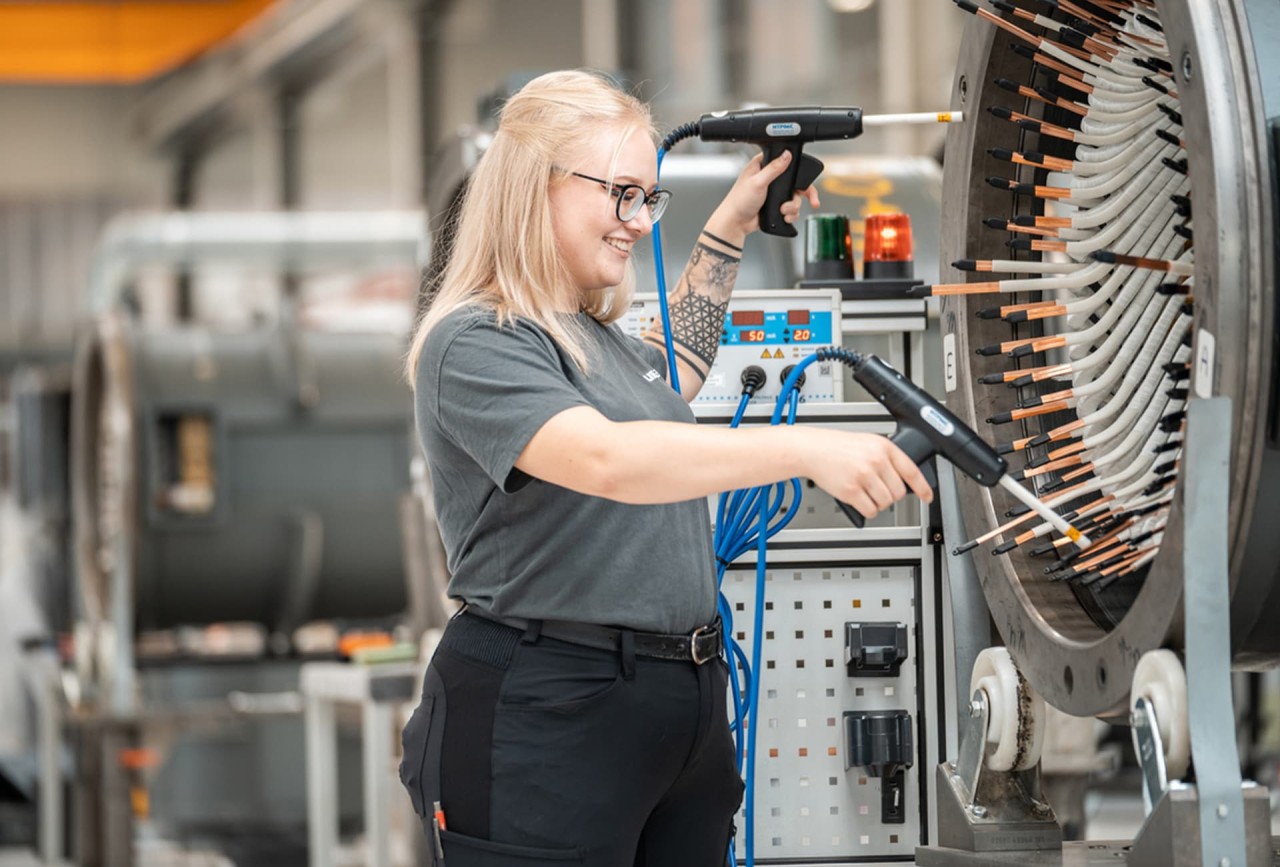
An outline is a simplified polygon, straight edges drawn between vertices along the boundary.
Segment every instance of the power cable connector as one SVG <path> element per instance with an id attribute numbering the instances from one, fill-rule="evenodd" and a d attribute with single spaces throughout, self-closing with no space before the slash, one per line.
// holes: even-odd
<path id="1" fill-rule="evenodd" d="M 767 381 L 767 375 L 763 369 L 757 365 L 750 365 L 742 371 L 741 377 L 741 381 L 743 388 L 743 394 L 749 397 L 753 397 L 764 385 Z"/>
<path id="2" fill-rule="evenodd" d="M 806 375 L 802 370 L 794 384 L 795 389 L 802 389 L 805 383 Z M 789 365 L 781 372 L 782 379 L 785 383 L 795 368 L 795 365 Z"/>

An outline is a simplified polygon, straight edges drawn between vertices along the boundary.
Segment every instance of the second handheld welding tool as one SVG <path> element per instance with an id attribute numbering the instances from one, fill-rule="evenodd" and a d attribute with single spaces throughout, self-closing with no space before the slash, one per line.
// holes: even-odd
<path id="1" fill-rule="evenodd" d="M 936 454 L 941 454 L 974 480 L 988 487 L 995 486 L 1007 471 L 1007 462 L 966 425 L 926 392 L 876 356 L 850 353 L 854 359 L 845 362 L 852 368 L 853 378 L 894 417 L 898 427 L 889 439 L 920 467 L 931 488 L 937 488 L 937 478 L 932 459 Z M 856 527 L 863 527 L 865 518 L 846 503 L 837 503 Z"/>
<path id="2" fill-rule="evenodd" d="M 715 112 L 702 115 L 699 121 L 676 130 L 662 146 L 667 150 L 680 139 L 696 133 L 703 141 L 743 142 L 761 146 L 765 164 L 790 151 L 792 159 L 786 171 L 769 185 L 765 203 L 759 214 L 761 232 L 791 238 L 797 235 L 796 228 L 782 219 L 781 208 L 797 191 L 811 186 L 825 166 L 821 161 L 802 152 L 804 144 L 817 141 L 853 139 L 863 132 L 863 112 L 857 107 L 799 106 Z"/>
<path id="3" fill-rule="evenodd" d="M 892 367 L 874 355 L 862 355 L 842 349 L 827 349 L 817 352 L 819 358 L 838 360 L 850 367 L 855 380 L 895 418 L 898 427 L 889 439 L 918 465 L 932 488 L 937 489 L 937 475 L 931 461 L 935 455 L 943 456 L 976 482 L 989 488 L 999 484 L 1083 549 L 1090 544 L 1089 539 L 1008 475 L 1006 461 L 969 427 L 935 399 Z M 847 504 L 837 501 L 838 505 L 856 527 L 865 526 L 865 517 Z"/>

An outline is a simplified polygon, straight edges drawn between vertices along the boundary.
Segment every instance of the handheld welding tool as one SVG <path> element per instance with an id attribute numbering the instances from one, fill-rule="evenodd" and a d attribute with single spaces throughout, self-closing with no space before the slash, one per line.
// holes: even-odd
<path id="1" fill-rule="evenodd" d="M 855 380 L 895 418 L 897 427 L 890 440 L 918 465 L 931 487 L 937 489 L 936 470 L 931 459 L 940 454 L 975 481 L 986 487 L 1002 486 L 1083 549 L 1090 544 L 1088 538 L 1009 476 L 1007 462 L 974 431 L 931 396 L 878 357 L 841 351 L 841 361 L 850 366 Z M 836 501 L 840 508 L 855 526 L 861 528 L 866 524 L 864 516 L 848 504 Z"/>
<path id="2" fill-rule="evenodd" d="M 796 227 L 783 221 L 781 206 L 791 200 L 796 190 L 805 189 L 814 183 L 825 166 L 821 161 L 802 152 L 804 144 L 815 141 L 849 139 L 859 136 L 863 130 L 863 112 L 857 107 L 800 106 L 716 112 L 703 115 L 698 123 L 700 138 L 705 141 L 745 142 L 761 146 L 765 164 L 790 151 L 792 159 L 786 171 L 770 184 L 759 218 L 761 232 L 791 238 L 797 235 Z"/>
<path id="3" fill-rule="evenodd" d="M 957 123 L 963 120 L 962 112 L 925 112 L 898 114 L 865 115 L 859 107 L 792 106 L 706 113 L 697 121 L 678 127 L 663 142 L 662 151 L 669 151 L 678 141 L 696 134 L 704 141 L 743 142 L 758 145 L 762 149 L 764 162 L 768 163 L 784 152 L 791 152 L 792 160 L 786 171 L 770 184 L 759 219 L 761 232 L 792 238 L 798 234 L 796 228 L 782 219 L 781 208 L 796 192 L 812 185 L 824 168 L 822 161 L 803 153 L 803 146 L 809 142 L 852 139 L 861 135 L 865 127 L 906 124 Z"/>

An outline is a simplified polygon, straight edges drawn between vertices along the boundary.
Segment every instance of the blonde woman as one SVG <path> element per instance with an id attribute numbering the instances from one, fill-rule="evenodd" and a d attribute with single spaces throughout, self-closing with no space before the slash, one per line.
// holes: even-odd
<path id="1" fill-rule="evenodd" d="M 707 494 L 804 475 L 870 517 L 913 490 L 927 501 L 932 494 L 916 466 L 884 438 L 803 426 L 744 431 L 698 427 L 688 406 L 712 365 L 745 238 L 755 229 L 768 184 L 785 169 L 785 156 L 767 165 L 752 160 L 709 220 L 670 299 L 681 394 L 667 386 L 660 325 L 637 341 L 612 324 L 628 307 L 632 283 L 631 254 L 671 199 L 657 184 L 655 134 L 647 107 L 594 73 L 560 71 L 533 80 L 505 104 L 497 133 L 471 179 L 444 279 L 412 342 L 407 369 L 415 390 L 418 429 L 431 469 L 438 516 L 452 574 L 449 593 L 466 604 L 449 625 L 426 674 L 422 701 L 405 729 L 402 774 L 437 860 L 453 867 L 555 863 L 713 867 L 724 862 L 741 794 L 726 712 L 727 669 L 722 659 Z M 784 206 L 785 219 L 796 220 L 802 199 L 819 204 L 811 189 Z"/>

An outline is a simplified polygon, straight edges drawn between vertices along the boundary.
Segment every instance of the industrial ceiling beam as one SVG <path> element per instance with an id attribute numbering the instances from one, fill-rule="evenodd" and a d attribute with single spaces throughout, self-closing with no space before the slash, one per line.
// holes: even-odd
<path id="1" fill-rule="evenodd" d="M 235 120 L 241 95 L 254 90 L 284 90 L 310 83 L 337 65 L 336 59 L 354 47 L 369 44 L 398 10 L 412 10 L 417 0 L 390 0 L 372 3 L 367 0 L 290 0 L 263 20 L 261 26 L 221 50 L 181 70 L 141 99 L 133 114 L 133 126 L 141 142 L 152 152 L 175 152 L 192 140 L 211 134 Z"/>

